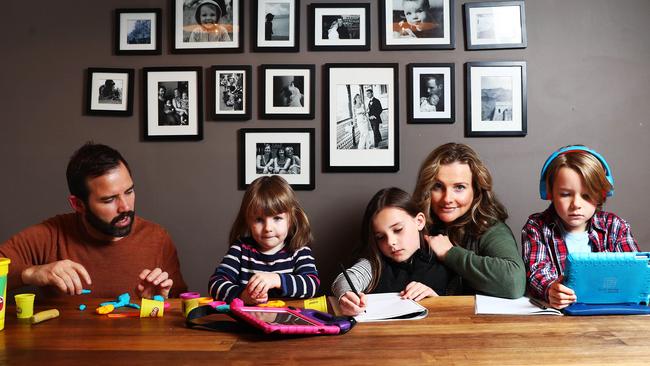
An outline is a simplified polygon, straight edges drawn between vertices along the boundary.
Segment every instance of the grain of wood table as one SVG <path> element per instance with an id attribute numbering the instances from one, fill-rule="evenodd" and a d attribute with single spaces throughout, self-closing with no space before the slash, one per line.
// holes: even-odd
<path id="1" fill-rule="evenodd" d="M 36 311 L 57 308 L 61 313 L 61 317 L 35 325 L 20 323 L 15 316 L 15 306 L 7 307 L 5 330 L 0 332 L 0 365 L 197 365 L 201 363 L 220 365 L 347 365 L 495 364 L 499 365 L 554 364 L 618 365 L 627 364 L 650 364 L 650 317 L 640 316 L 566 317 L 554 316 L 474 316 L 474 297 L 443 297 L 426 299 L 421 303 L 431 311 L 427 319 L 359 324 L 346 335 L 286 338 L 272 337 L 249 331 L 237 333 L 194 330 L 185 327 L 179 300 L 171 300 L 172 305 L 163 318 L 109 318 L 94 314 L 95 307 L 105 299 L 85 300 L 88 310 L 78 311 L 79 298 L 71 297 L 46 304 L 37 301 Z M 299 306 L 301 301 L 291 303 Z"/>

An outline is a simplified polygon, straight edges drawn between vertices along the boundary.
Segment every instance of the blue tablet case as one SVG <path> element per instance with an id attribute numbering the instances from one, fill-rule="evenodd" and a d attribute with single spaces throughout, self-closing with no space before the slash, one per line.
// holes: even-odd
<path id="1" fill-rule="evenodd" d="M 565 309 L 566 314 L 572 315 L 625 314 L 650 313 L 648 305 L 650 301 L 650 252 L 630 253 L 613 253 L 570 253 L 567 258 L 564 284 L 576 292 L 578 302 Z"/>

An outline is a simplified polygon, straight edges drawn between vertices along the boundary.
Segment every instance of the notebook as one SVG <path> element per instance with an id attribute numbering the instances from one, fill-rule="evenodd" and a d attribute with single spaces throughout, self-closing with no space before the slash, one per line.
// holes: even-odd
<path id="1" fill-rule="evenodd" d="M 527 297 L 523 297 L 516 299 L 509 299 L 476 294 L 475 300 L 475 314 L 494 315 L 563 315 L 561 311 L 553 308 L 551 308 L 539 303 L 534 303 Z"/>
<path id="2" fill-rule="evenodd" d="M 378 293 L 376 294 L 366 294 L 367 304 L 366 312 L 354 317 L 357 322 L 371 322 L 382 321 L 405 320 L 412 320 L 425 318 L 428 314 L 428 310 L 424 307 L 413 300 L 400 298 L 399 293 Z M 330 297 L 330 303 L 336 315 L 341 314 L 336 298 Z"/>
<path id="3" fill-rule="evenodd" d="M 592 304 L 619 304 L 628 303 L 648 305 L 650 298 L 650 252 L 628 253 L 609 253 L 570 253 L 567 258 L 564 274 L 564 285 L 574 290 L 579 303 Z"/>

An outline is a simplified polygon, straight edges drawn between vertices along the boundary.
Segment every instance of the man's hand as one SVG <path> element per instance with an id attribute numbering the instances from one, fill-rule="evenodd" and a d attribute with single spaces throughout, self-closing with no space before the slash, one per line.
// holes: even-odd
<path id="1" fill-rule="evenodd" d="M 24 270 L 21 275 L 23 283 L 27 285 L 31 285 L 39 287 L 46 286 L 54 286 L 62 292 L 72 295 L 76 294 L 80 295 L 83 288 L 82 279 L 87 285 L 91 284 L 90 276 L 84 267 L 80 264 L 67 259 L 43 265 L 32 266 Z"/>
<path id="2" fill-rule="evenodd" d="M 152 270 L 146 269 L 141 272 L 138 279 L 139 281 L 136 287 L 136 294 L 142 298 L 151 298 L 155 295 L 161 295 L 166 298 L 168 297 L 171 288 L 173 284 L 173 280 L 169 278 L 168 273 L 163 271 L 159 268 L 156 268 Z"/>
<path id="3" fill-rule="evenodd" d="M 258 272 L 253 275 L 250 279 L 245 290 L 252 298 L 268 297 L 268 291 L 273 288 L 281 288 L 281 280 L 279 275 L 275 273 L 263 272 Z"/>

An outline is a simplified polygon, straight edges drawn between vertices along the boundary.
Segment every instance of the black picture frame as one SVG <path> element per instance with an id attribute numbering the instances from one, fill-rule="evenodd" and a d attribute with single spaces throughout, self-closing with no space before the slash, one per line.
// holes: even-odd
<path id="1" fill-rule="evenodd" d="M 300 44 L 300 32 L 298 32 L 300 21 L 300 0 L 251 0 L 252 46 L 252 52 L 299 52 Z M 285 16 L 289 19 L 284 20 Z"/>
<path id="2" fill-rule="evenodd" d="M 114 10 L 114 51 L 116 55 L 158 55 L 162 54 L 162 10 L 159 8 L 120 8 Z"/>
<path id="3" fill-rule="evenodd" d="M 210 68 L 211 90 L 209 94 L 211 98 L 211 119 L 217 121 L 226 121 L 231 120 L 238 121 L 251 120 L 252 98 L 252 67 L 249 65 L 214 65 Z"/>
<path id="4" fill-rule="evenodd" d="M 331 63 L 323 65 L 323 144 L 323 170 L 327 172 L 395 172 L 399 170 L 399 93 L 398 63 Z M 375 117 L 379 116 L 381 123 L 370 122 Z M 372 90 L 372 102 L 368 90 Z M 357 105 L 353 103 L 359 94 Z"/>
<path id="5" fill-rule="evenodd" d="M 318 3 L 314 4 L 310 4 L 308 8 L 308 43 L 310 51 L 370 51 L 370 31 L 371 27 L 370 12 L 370 3 L 343 3 L 337 4 L 329 3 L 325 4 Z M 326 25 L 331 23 L 331 26 L 338 29 L 326 29 Z"/>
<path id="6" fill-rule="evenodd" d="M 407 123 L 422 124 L 455 123 L 455 63 L 412 63 L 407 65 Z"/>
<path id="7" fill-rule="evenodd" d="M 232 0 L 229 14 L 226 10 L 224 15 L 220 16 L 216 25 L 212 25 L 211 29 L 201 26 L 196 19 L 199 8 L 207 4 L 218 4 L 214 9 L 219 9 L 226 6 L 224 0 L 171 0 L 171 35 L 170 40 L 172 53 L 180 54 L 201 53 L 242 53 L 244 49 L 244 0 Z"/>
<path id="8" fill-rule="evenodd" d="M 315 113 L 315 64 L 265 64 L 259 66 L 259 118 L 264 119 L 314 119 Z"/>
<path id="9" fill-rule="evenodd" d="M 86 78 L 86 115 L 115 116 L 131 116 L 133 112 L 134 70 L 125 68 L 101 68 L 93 67 L 87 69 Z"/>
<path id="10" fill-rule="evenodd" d="M 430 8 L 426 11 L 427 17 L 423 24 L 411 24 L 402 9 L 403 0 L 379 0 L 380 6 L 380 50 L 444 50 L 455 49 L 455 0 L 444 0 L 438 1 L 428 0 Z"/>
<path id="11" fill-rule="evenodd" d="M 203 139 L 203 108 L 202 67 L 184 66 L 177 67 L 155 67 L 143 68 L 143 98 L 144 102 L 143 113 L 144 117 L 143 136 L 144 141 L 195 141 Z M 181 98 L 186 100 L 177 109 L 175 88 L 179 90 Z M 178 109 L 186 109 L 185 120 Z M 160 98 L 162 88 L 165 89 Z M 185 99 L 184 92 L 188 93 Z"/>
<path id="12" fill-rule="evenodd" d="M 469 62 L 465 64 L 466 103 L 465 137 L 522 137 L 527 135 L 527 64 L 523 61 L 504 61 L 500 62 Z"/>
<path id="13" fill-rule="evenodd" d="M 506 49 L 527 48 L 527 43 L 525 9 L 525 1 L 492 1 L 490 2 L 481 2 L 467 3 L 463 4 L 465 31 L 465 44 L 467 50 Z M 497 11 L 499 28 L 494 27 Z"/>
<path id="14" fill-rule="evenodd" d="M 239 189 L 244 190 L 255 179 L 261 176 L 275 174 L 282 176 L 291 186 L 295 190 L 315 190 L 315 128 L 245 128 L 239 130 Z M 261 163 L 260 167 L 264 165 L 264 152 L 267 144 L 269 151 L 265 171 L 257 166 L 258 158 Z M 290 159 L 284 166 L 278 165 L 279 152 L 280 148 L 285 155 L 285 160 Z M 289 148 L 295 153 L 294 158 L 288 158 Z M 249 154 L 252 150 L 254 155 Z"/>

